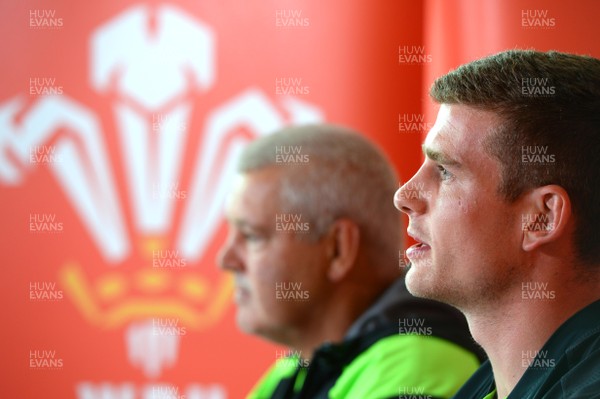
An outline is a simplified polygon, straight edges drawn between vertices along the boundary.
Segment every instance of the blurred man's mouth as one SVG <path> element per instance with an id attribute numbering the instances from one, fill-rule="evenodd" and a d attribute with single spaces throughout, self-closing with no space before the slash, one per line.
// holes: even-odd
<path id="1" fill-rule="evenodd" d="M 235 278 L 234 298 L 234 302 L 239 305 L 242 305 L 248 301 L 250 297 L 250 291 L 245 281 L 238 277 Z"/>
<path id="2" fill-rule="evenodd" d="M 248 291 L 246 289 L 242 288 L 236 287 L 234 291 L 234 300 L 237 305 L 241 305 L 245 304 L 248 300 L 250 296 Z"/>

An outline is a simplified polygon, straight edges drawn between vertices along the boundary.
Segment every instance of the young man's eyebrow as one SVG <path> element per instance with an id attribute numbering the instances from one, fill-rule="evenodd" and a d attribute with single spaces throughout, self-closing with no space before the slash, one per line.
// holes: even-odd
<path id="1" fill-rule="evenodd" d="M 441 152 L 433 149 L 423 144 L 422 146 L 422 150 L 425 156 L 433 161 L 446 165 L 453 165 L 457 166 L 461 164 L 453 159 L 449 158 Z"/>

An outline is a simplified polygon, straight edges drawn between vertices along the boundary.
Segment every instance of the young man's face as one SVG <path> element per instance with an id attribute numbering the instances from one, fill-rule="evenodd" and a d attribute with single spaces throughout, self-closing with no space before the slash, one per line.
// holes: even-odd
<path id="1" fill-rule="evenodd" d="M 440 107 L 436 123 L 428 134 L 423 147 L 426 158 L 418 172 L 396 192 L 394 200 L 396 207 L 407 214 L 409 218 L 408 234 L 421 243 L 408 248 L 407 253 L 412 265 L 407 274 L 407 286 L 413 294 L 446 302 L 462 308 L 477 304 L 484 300 L 493 300 L 508 288 L 522 280 L 516 265 L 521 263 L 523 254 L 520 250 L 522 233 L 517 201 L 511 205 L 497 194 L 501 176 L 499 163 L 484 150 L 483 141 L 501 122 L 495 114 L 462 105 L 444 105 Z"/>
<path id="2" fill-rule="evenodd" d="M 273 168 L 267 168 L 238 176 L 226 206 L 226 215 L 229 225 L 229 236 L 219 253 L 219 263 L 222 268 L 233 273 L 235 280 L 235 300 L 237 307 L 237 323 L 243 331 L 265 337 L 283 343 L 309 323 L 310 317 L 318 311 L 315 307 L 325 292 L 327 259 L 323 243 L 296 236 L 307 233 L 297 230 L 289 230 L 290 226 L 285 224 L 290 216 L 281 211 L 278 188 L 281 172 Z M 306 221 L 306 215 L 300 215 L 302 223 Z M 277 226 L 278 216 L 281 224 Z"/>

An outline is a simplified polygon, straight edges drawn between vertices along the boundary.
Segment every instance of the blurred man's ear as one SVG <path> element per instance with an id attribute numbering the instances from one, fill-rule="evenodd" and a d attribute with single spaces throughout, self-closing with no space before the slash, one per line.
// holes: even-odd
<path id="1" fill-rule="evenodd" d="M 527 213 L 523 223 L 523 239 L 522 248 L 526 251 L 530 251 L 557 240 L 565 234 L 568 225 L 571 220 L 572 213 L 570 200 L 566 191 L 561 187 L 557 185 L 547 185 L 535 189 L 528 193 Z"/>
<path id="2" fill-rule="evenodd" d="M 357 258 L 360 241 L 360 231 L 356 222 L 346 218 L 341 218 L 333 222 L 327 234 L 328 243 L 329 267 L 327 274 L 331 281 L 337 282 L 345 277 L 355 264 Z"/>

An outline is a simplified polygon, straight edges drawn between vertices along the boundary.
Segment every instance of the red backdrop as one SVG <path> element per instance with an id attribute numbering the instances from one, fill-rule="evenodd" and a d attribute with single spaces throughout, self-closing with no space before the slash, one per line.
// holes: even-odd
<path id="1" fill-rule="evenodd" d="M 232 282 L 215 268 L 214 256 L 226 232 L 221 217 L 221 205 L 236 154 L 246 141 L 288 123 L 323 120 L 348 125 L 367 134 L 384 148 L 405 180 L 417 170 L 421 160 L 419 145 L 435 115 L 426 93 L 432 79 L 463 62 L 507 48 L 524 47 L 566 50 L 600 56 L 599 28 L 592 20 L 600 11 L 594 2 L 502 1 L 387 1 L 365 2 L 295 0 L 202 2 L 179 0 L 166 2 L 122 0 L 91 3 L 62 0 L 22 1 L 0 3 L 2 50 L 0 101 L 0 200 L 2 272 L 2 397 L 37 398 L 241 398 L 277 356 L 277 347 L 237 331 L 230 296 Z"/>

